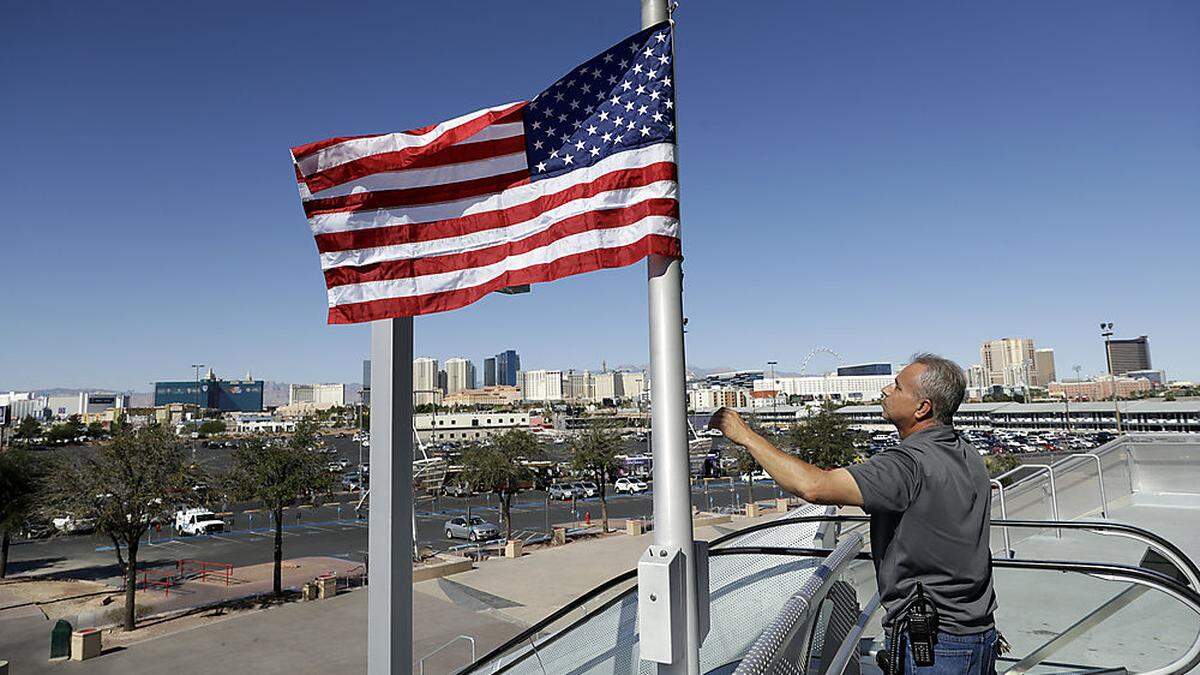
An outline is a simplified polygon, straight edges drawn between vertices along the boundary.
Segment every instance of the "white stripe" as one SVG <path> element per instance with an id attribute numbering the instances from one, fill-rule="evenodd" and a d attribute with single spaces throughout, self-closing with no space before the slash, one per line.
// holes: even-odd
<path id="1" fill-rule="evenodd" d="M 398 151 L 407 148 L 423 147 L 434 141 L 448 131 L 492 112 L 504 110 L 518 103 L 514 102 L 503 105 L 472 112 L 441 123 L 426 133 L 418 135 L 402 133 L 394 133 L 349 140 L 320 150 L 297 162 L 304 176 L 310 176 L 315 173 L 375 154 Z"/>
<path id="2" fill-rule="evenodd" d="M 317 215 L 308 219 L 314 235 L 326 233 L 445 220 L 515 207 L 532 201 L 542 196 L 563 190 L 577 184 L 589 183 L 608 173 L 619 170 L 640 168 L 661 162 L 675 160 L 674 144 L 661 143 L 614 154 L 589 167 L 582 168 L 562 175 L 511 188 L 500 193 L 435 204 L 356 212 L 343 212 Z"/>
<path id="3" fill-rule="evenodd" d="M 301 195 L 304 200 L 346 196 L 357 193 L 385 190 L 405 189 L 447 184 L 483 178 L 528 169 L 524 150 L 511 154 L 455 164 L 390 172 L 377 173 L 323 190 L 309 197 L 304 196 L 308 188 L 302 183 Z"/>
<path id="4" fill-rule="evenodd" d="M 349 265 L 356 266 L 386 261 L 458 253 L 493 246 L 501 243 L 520 240 L 542 231 L 563 220 L 590 211 L 625 207 L 650 199 L 678 199 L 678 187 L 675 181 L 663 180 L 640 187 L 603 192 L 591 197 L 573 200 L 528 220 L 501 227 L 454 237 L 425 241 L 321 254 L 322 269 Z"/>
<path id="5" fill-rule="evenodd" d="M 365 282 L 328 289 L 329 306 L 392 298 L 417 296 L 463 289 L 481 285 L 495 279 L 505 273 L 551 262 L 567 256 L 605 248 L 616 248 L 632 244 L 649 234 L 657 234 L 670 237 L 679 237 L 679 221 L 675 217 L 649 216 L 627 226 L 589 231 L 565 237 L 543 247 L 486 266 L 403 279 Z"/>

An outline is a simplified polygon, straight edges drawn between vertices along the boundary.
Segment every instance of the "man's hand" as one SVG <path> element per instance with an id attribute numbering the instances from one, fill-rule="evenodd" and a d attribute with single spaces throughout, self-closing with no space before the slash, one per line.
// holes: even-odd
<path id="1" fill-rule="evenodd" d="M 737 412 L 727 407 L 721 407 L 712 415 L 708 427 L 718 430 L 732 443 L 745 446 L 750 440 L 754 433 Z"/>

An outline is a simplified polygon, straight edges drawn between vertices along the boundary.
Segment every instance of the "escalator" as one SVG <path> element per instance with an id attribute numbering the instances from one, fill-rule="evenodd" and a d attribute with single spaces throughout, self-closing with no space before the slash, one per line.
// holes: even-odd
<path id="1" fill-rule="evenodd" d="M 992 562 L 999 605 L 995 621 L 1014 648 L 996 666 L 999 673 L 1075 673 L 1132 672 L 1161 674 L 1190 672 L 1200 663 L 1200 570 L 1177 546 L 1142 528 L 1110 522 L 997 520 L 992 527 L 1022 530 L 1060 542 L 1063 551 L 1090 550 L 1089 560 L 997 556 Z M 711 628 L 700 650 L 702 673 L 877 673 L 873 652 L 883 648 L 873 568 L 864 535 L 866 518 L 808 511 L 794 511 L 791 517 L 747 528 L 712 542 L 709 556 Z M 461 673 L 655 673 L 656 664 L 638 659 L 636 571 L 632 569 L 595 588 L 464 669 Z"/>

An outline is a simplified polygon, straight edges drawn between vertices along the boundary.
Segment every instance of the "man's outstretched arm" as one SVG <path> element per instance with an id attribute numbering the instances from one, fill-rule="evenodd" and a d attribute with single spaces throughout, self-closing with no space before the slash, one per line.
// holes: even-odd
<path id="1" fill-rule="evenodd" d="M 719 430 L 731 442 L 746 448 L 781 488 L 811 503 L 859 506 L 863 506 L 863 497 L 856 481 L 845 468 L 824 470 L 780 450 L 748 426 L 742 418 L 732 409 L 723 407 L 714 412 L 708 427 Z"/>

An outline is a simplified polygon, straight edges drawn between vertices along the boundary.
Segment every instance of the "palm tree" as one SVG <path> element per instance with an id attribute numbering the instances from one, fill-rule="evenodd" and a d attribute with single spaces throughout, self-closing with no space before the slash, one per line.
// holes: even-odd
<path id="1" fill-rule="evenodd" d="M 501 506 L 502 525 L 506 539 L 511 539 L 512 533 L 511 506 L 512 498 L 534 479 L 534 475 L 527 462 L 541 457 L 542 451 L 535 437 L 528 431 L 516 429 L 507 431 L 492 438 L 490 443 L 468 447 L 462 454 L 463 476 L 467 483 L 478 488 L 492 491 L 498 496 Z"/>
<path id="2" fill-rule="evenodd" d="M 608 532 L 609 528 L 606 498 L 607 485 L 620 466 L 620 461 L 617 456 L 622 448 L 620 437 L 610 428 L 603 426 L 593 426 L 574 438 L 570 447 L 572 455 L 572 469 L 583 472 L 593 477 L 598 486 L 603 532 Z"/>

